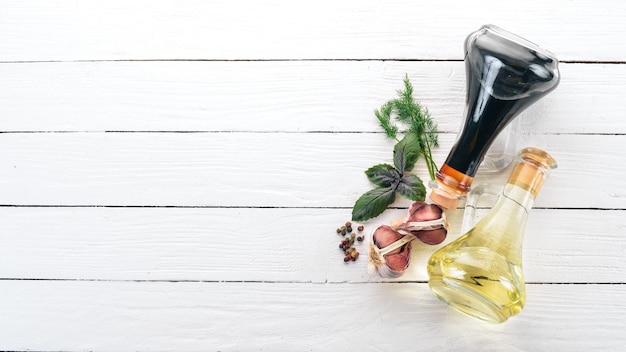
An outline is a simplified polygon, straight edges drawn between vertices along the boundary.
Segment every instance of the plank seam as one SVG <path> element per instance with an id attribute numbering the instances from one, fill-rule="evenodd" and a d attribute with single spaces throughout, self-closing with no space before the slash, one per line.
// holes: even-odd
<path id="1" fill-rule="evenodd" d="M 3 130 L 0 134 L 94 134 L 98 133 L 103 134 L 376 134 L 374 135 L 385 134 L 381 131 L 340 131 L 318 130 L 305 131 L 273 130 L 264 131 L 246 130 L 99 130 L 21 130 Z M 542 132 L 533 132 L 532 135 L 542 135 L 589 136 L 624 136 L 626 133 L 591 132 L 554 132 L 550 133 Z M 438 131 L 437 134 L 444 135 L 456 134 L 459 132 L 445 131 Z"/>
<path id="2" fill-rule="evenodd" d="M 144 208 L 159 208 L 190 209 L 303 209 L 334 210 L 349 210 L 353 208 L 349 206 L 272 206 L 226 205 L 115 205 L 61 204 L 0 204 L 0 208 L 135 208 L 139 209 Z M 581 210 L 604 211 L 625 211 L 626 208 L 615 208 L 593 207 L 586 208 L 578 207 L 533 207 L 533 209 L 540 210 L 553 210 L 574 211 Z M 407 207 L 388 207 L 388 209 L 407 209 Z M 476 209 L 483 209 L 481 206 Z"/>
<path id="3" fill-rule="evenodd" d="M 363 62 L 370 61 L 393 62 L 463 62 L 463 59 L 441 59 L 433 58 L 429 59 L 407 58 L 312 58 L 287 58 L 249 59 L 233 59 L 173 58 L 163 58 L 159 59 L 87 59 L 65 60 L 16 60 L 0 61 L 0 64 L 27 64 L 50 63 L 71 63 L 126 62 Z M 604 64 L 617 65 L 626 64 L 626 60 L 559 60 L 560 63 L 575 64 Z"/>
<path id="4" fill-rule="evenodd" d="M 428 280 L 410 280 L 388 281 L 327 281 L 308 281 L 286 280 L 189 280 L 141 279 L 108 279 L 86 278 L 0 278 L 0 281 L 19 281 L 74 282 L 98 282 L 143 283 L 206 283 L 210 284 L 215 283 L 220 284 L 224 283 L 243 284 L 326 284 L 330 285 L 345 284 L 367 285 L 374 284 L 428 284 Z M 626 285 L 626 282 L 525 282 L 526 285 Z"/>

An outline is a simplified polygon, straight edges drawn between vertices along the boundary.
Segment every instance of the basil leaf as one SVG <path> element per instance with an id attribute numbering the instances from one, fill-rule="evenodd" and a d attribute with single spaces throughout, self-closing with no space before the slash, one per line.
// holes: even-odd
<path id="1" fill-rule="evenodd" d="M 415 201 L 424 201 L 426 193 L 426 189 L 421 179 L 415 175 L 410 175 L 405 175 L 400 181 L 396 190 L 402 196 L 408 199 Z"/>
<path id="2" fill-rule="evenodd" d="M 400 181 L 401 177 L 400 173 L 392 166 L 388 164 L 379 164 L 372 167 L 365 171 L 365 173 L 369 180 L 376 185 L 382 187 L 389 187 L 396 184 Z"/>
<path id="3" fill-rule="evenodd" d="M 420 152 L 419 136 L 413 132 L 409 132 L 405 134 L 404 138 L 395 145 L 393 153 L 394 164 L 396 168 L 401 175 L 408 171 L 412 170 L 418 160 Z"/>
<path id="4" fill-rule="evenodd" d="M 352 221 L 365 221 L 379 215 L 386 210 L 386 209 L 395 199 L 395 187 L 379 187 L 371 190 L 363 194 L 356 202 L 353 208 L 352 215 Z"/>

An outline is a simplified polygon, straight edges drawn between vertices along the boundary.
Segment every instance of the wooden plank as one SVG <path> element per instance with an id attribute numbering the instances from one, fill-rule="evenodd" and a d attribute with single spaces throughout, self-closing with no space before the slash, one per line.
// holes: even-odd
<path id="1" fill-rule="evenodd" d="M 362 172 L 377 163 L 391 162 L 393 144 L 382 135 L 325 133 L 317 134 L 269 133 L 60 133 L 36 134 L 0 134 L 0 154 L 2 178 L 0 182 L 0 204 L 13 205 L 212 206 L 351 207 L 359 196 L 372 187 Z M 620 168 L 626 157 L 623 147 L 626 136 L 570 135 L 530 135 L 522 144 L 543 148 L 552 153 L 560 164 L 537 200 L 536 207 L 569 208 L 626 208 L 626 196 L 623 192 Z M 442 135 L 441 146 L 433 154 L 439 166 L 446 157 L 453 141 L 453 135 Z M 477 177 L 476 182 L 504 183 L 508 174 L 503 172 L 493 176 Z M 419 163 L 416 172 L 426 180 L 425 167 Z M 405 206 L 406 202 L 398 201 L 397 206 Z"/>
<path id="2" fill-rule="evenodd" d="M 626 346 L 623 330 L 626 325 L 626 306 L 623 299 L 626 289 L 625 285 L 529 285 L 527 291 L 528 299 L 526 309 L 503 325 L 492 325 L 478 322 L 452 311 L 432 295 L 425 284 L 299 284 L 291 283 L 272 285 L 261 283 L 179 283 L 12 281 L 0 281 L 3 296 L 0 306 L 3 317 L 0 321 L 0 348 L 7 350 L 123 350 L 146 351 L 178 350 L 193 351 L 269 350 L 277 351 L 312 350 L 333 350 L 349 345 L 360 351 L 388 350 L 392 348 L 430 350 L 471 350 L 479 344 L 484 351 L 519 350 L 547 351 L 562 350 L 619 350 Z"/>
<path id="3" fill-rule="evenodd" d="M 104 2 L 58 1 L 4 1 L 1 6 L 0 32 L 4 34 L 0 46 L 0 61 L 170 59 L 463 59 L 463 39 L 486 22 L 499 25 L 556 53 L 561 60 L 622 61 L 626 58 L 626 47 L 622 39 L 626 33 L 622 20 L 626 13 L 626 5 L 621 1 L 606 1 L 600 6 L 590 2 L 553 1 L 549 4 L 532 0 L 513 9 L 496 0 L 486 1 L 477 6 L 456 1 L 431 2 L 399 1 L 391 3 L 376 1 L 312 1 L 296 3 L 278 0 L 259 2 L 232 1 L 228 2 L 202 1 L 108 1 Z"/>
<path id="4" fill-rule="evenodd" d="M 364 255 L 356 262 L 344 263 L 342 252 L 337 248 L 341 237 L 335 234 L 335 229 L 349 219 L 350 209 L 275 209 L 259 208 L 245 209 L 204 208 L 0 208 L 0 223 L 4 224 L 0 237 L 0 278 L 25 279 L 136 280 L 242 281 L 270 282 L 362 283 L 380 280 L 370 275 L 367 268 L 366 241 L 354 246 Z M 626 283 L 626 240 L 622 233 L 626 223 L 624 211 L 534 209 L 527 224 L 523 256 L 525 280 L 529 282 L 556 283 Z M 449 215 L 450 234 L 442 245 L 430 246 L 415 242 L 410 270 L 399 281 L 428 281 L 425 269 L 428 258 L 435 250 L 459 237 L 462 215 L 460 211 Z M 379 225 L 404 216 L 405 209 L 393 209 L 366 224 L 366 236 Z"/>
<path id="5" fill-rule="evenodd" d="M 560 0 L 549 3 L 533 0 L 512 8 L 490 0 L 475 8 L 460 2 L 382 1 L 176 1 L 7 1 L 0 2 L 0 244 L 0 350 L 109 351 L 364 350 L 471 350 L 498 351 L 625 350 L 626 216 L 626 196 L 622 182 L 626 139 L 625 103 L 620 93 L 626 84 L 625 3 L 615 0 L 601 4 Z M 353 201 L 370 186 L 362 171 L 375 163 L 391 161 L 391 144 L 381 134 L 371 111 L 393 95 L 406 72 L 416 84 L 416 96 L 428 106 L 442 129 L 442 145 L 434 154 L 440 165 L 452 144 L 463 112 L 464 82 L 462 42 L 466 35 L 488 21 L 499 24 L 552 50 L 563 60 L 561 87 L 524 114 L 521 145 L 535 145 L 553 153 L 560 165 L 545 185 L 529 220 L 523 249 L 528 298 L 526 310 L 503 326 L 484 325 L 456 314 L 435 299 L 426 285 L 425 261 L 436 247 L 416 243 L 411 269 L 403 279 L 386 282 L 367 276 L 365 260 L 343 264 L 333 229 L 348 218 Z M 395 209 L 367 225 L 369 229 L 402 215 L 405 209 Z M 478 175 L 476 182 L 504 183 L 506 172 L 494 176 Z M 461 212 L 451 214 L 452 233 L 459 227 Z"/>
<path id="6" fill-rule="evenodd" d="M 428 108 L 443 133 L 458 133 L 463 116 L 465 100 L 465 71 L 463 62 L 304 61 L 278 62 L 107 62 L 0 64 L 4 90 L 0 96 L 0 114 L 3 118 L 2 131 L 267 131 L 303 132 L 308 131 L 381 132 L 372 111 L 396 95 L 396 90 L 402 88 L 402 80 L 407 73 L 414 84 L 416 98 Z M 521 133 L 626 133 L 626 122 L 622 117 L 626 102 L 621 96 L 622 88 L 626 83 L 626 65 L 586 64 L 560 64 L 562 81 L 556 90 L 521 115 Z"/>

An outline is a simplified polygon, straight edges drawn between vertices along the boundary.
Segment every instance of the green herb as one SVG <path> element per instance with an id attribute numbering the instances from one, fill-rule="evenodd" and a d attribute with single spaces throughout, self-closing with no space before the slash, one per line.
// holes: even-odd
<path id="1" fill-rule="evenodd" d="M 413 87 L 406 75 L 404 81 L 404 90 L 398 90 L 398 98 L 389 101 L 382 105 L 380 109 L 373 111 L 384 131 L 386 136 L 396 141 L 393 152 L 393 166 L 388 164 L 378 164 L 365 171 L 366 176 L 377 187 L 363 194 L 356 202 L 353 208 L 352 217 L 353 221 L 364 221 L 377 216 L 384 212 L 388 206 L 394 202 L 397 193 L 406 198 L 415 201 L 424 200 L 426 192 L 425 186 L 420 178 L 413 174 L 409 173 L 415 166 L 421 154 L 423 155 L 430 177 L 434 180 L 437 167 L 431 155 L 432 148 L 438 146 L 436 127 L 427 109 L 415 101 L 413 97 Z M 406 128 L 401 132 L 398 124 Z M 404 134 L 399 140 L 399 133 Z"/>
<path id="2" fill-rule="evenodd" d="M 419 145 L 419 151 L 424 157 L 431 179 L 434 179 L 437 166 L 433 160 L 431 152 L 432 148 L 438 146 L 438 140 L 436 132 L 436 125 L 432 119 L 427 109 L 415 101 L 413 97 L 413 87 L 406 75 L 404 81 L 404 90 L 399 90 L 397 99 L 390 100 L 381 107 L 380 110 L 375 110 L 375 114 L 388 137 L 400 142 L 397 137 L 399 129 L 397 125 L 392 122 L 392 115 L 399 122 L 408 126 L 404 133 L 415 132 Z"/>

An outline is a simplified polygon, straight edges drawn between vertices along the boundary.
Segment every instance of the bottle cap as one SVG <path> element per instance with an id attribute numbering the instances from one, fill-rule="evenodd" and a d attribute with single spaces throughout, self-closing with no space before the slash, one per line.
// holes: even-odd
<path id="1" fill-rule="evenodd" d="M 459 201 L 459 196 L 452 194 L 445 190 L 441 188 L 433 189 L 429 196 L 430 200 L 444 208 L 453 210 L 457 208 Z"/>
<path id="2" fill-rule="evenodd" d="M 515 184 L 525 189 L 529 190 L 532 194 L 536 196 L 550 170 L 556 168 L 557 166 L 555 159 L 546 152 L 537 148 L 532 148 L 528 147 L 520 151 L 519 163 L 516 165 L 511 174 L 508 182 Z"/>

